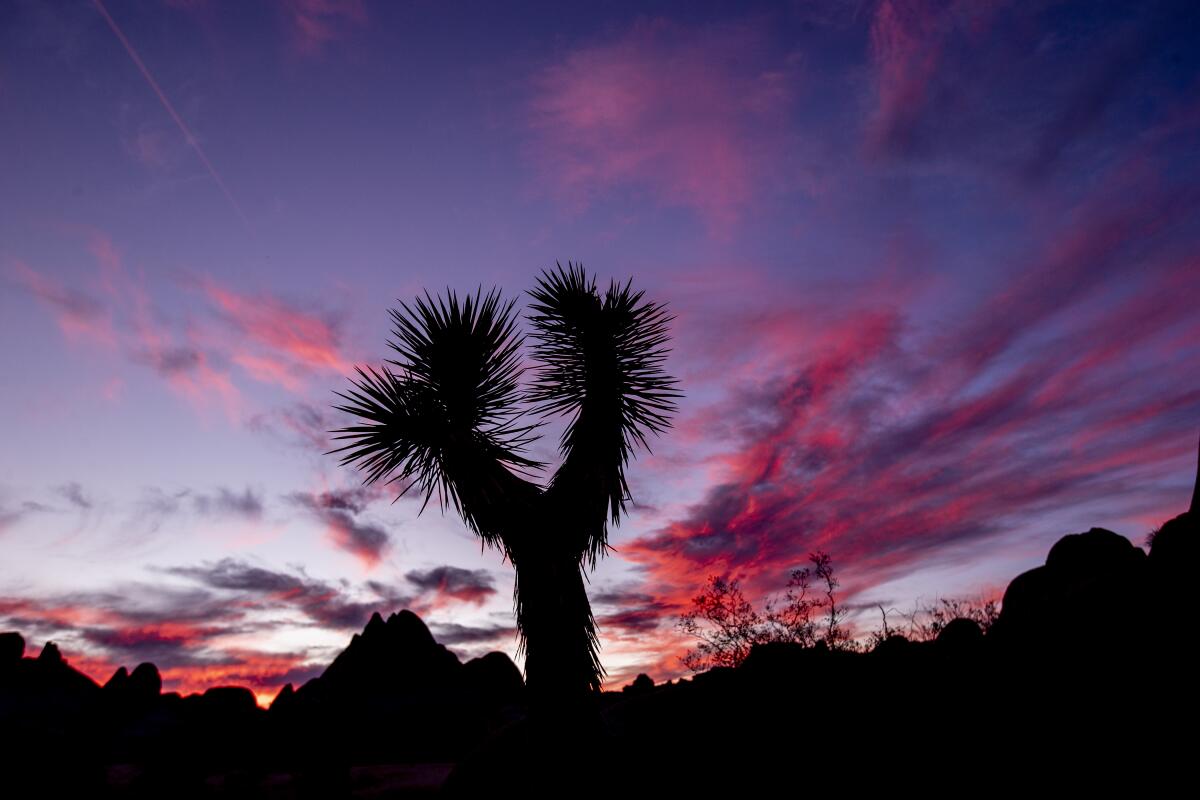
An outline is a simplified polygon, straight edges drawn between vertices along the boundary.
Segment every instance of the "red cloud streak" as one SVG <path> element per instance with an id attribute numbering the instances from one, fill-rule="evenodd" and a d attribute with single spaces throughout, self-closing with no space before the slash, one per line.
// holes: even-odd
<path id="1" fill-rule="evenodd" d="M 203 282 L 203 290 L 236 327 L 253 342 L 285 356 L 307 369 L 345 373 L 351 370 L 348 360 L 341 354 L 338 334 L 330 323 L 317 315 L 297 309 L 274 297 L 262 295 L 256 296 L 244 295 L 219 285 L 210 279 Z M 266 361 L 259 359 L 249 369 L 271 372 L 278 366 L 265 367 Z"/>
<path id="2" fill-rule="evenodd" d="M 1144 193 L 1135 203 L 1094 205 L 998 291 L 935 331 L 923 329 L 868 290 L 859 309 L 835 312 L 817 305 L 770 316 L 773 351 L 758 351 L 750 362 L 760 369 L 736 371 L 742 382 L 725 401 L 696 410 L 681 426 L 727 445 L 705 463 L 719 476 L 700 501 L 656 531 L 620 545 L 620 552 L 646 575 L 640 591 L 656 600 L 642 615 L 603 617 L 606 637 L 653 629 L 654 615 L 664 630 L 697 591 L 706 574 L 740 576 L 752 597 L 776 592 L 811 550 L 829 551 L 843 579 L 842 598 L 851 604 L 865 600 L 876 587 L 925 566 L 972 566 L 967 554 L 1011 536 L 1039 537 L 1041 555 L 1060 535 L 1092 526 L 1167 519 L 1186 506 L 1187 496 L 1147 490 L 1165 483 L 1190 486 L 1200 394 L 1191 377 L 1200 373 L 1200 323 L 1193 309 L 1200 292 L 1200 269 L 1194 260 L 1154 249 L 1164 229 L 1187 218 L 1198 203 L 1189 195 Z M 749 310 L 745 324 L 755 330 L 763 315 Z M 1140 264 L 1137 280 L 1115 265 Z M 1120 279 L 1125 291 L 1109 292 L 1111 279 Z M 1058 312 L 1068 302 L 1077 308 L 1068 318 Z M 1145 530 L 1124 531 L 1137 542 Z"/>

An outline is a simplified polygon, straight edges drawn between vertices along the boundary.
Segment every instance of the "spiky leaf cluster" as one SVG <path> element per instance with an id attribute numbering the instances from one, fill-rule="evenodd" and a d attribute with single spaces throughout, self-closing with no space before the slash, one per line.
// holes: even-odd
<path id="1" fill-rule="evenodd" d="M 365 484 L 384 479 L 406 483 L 401 496 L 415 485 L 424 496 L 422 509 L 436 492 L 443 507 L 450 504 L 482 535 L 473 514 L 463 507 L 459 477 L 472 472 L 478 463 L 499 462 L 521 469 L 538 467 L 542 464 L 522 455 L 535 425 L 520 425 L 519 355 L 523 338 L 516 332 L 512 301 L 502 304 L 498 290 L 481 297 L 479 292 L 460 301 L 454 292 L 436 300 L 427 295 L 390 312 L 395 326 L 389 346 L 401 359 L 389 359 L 381 370 L 356 368 L 358 379 L 352 378 L 353 390 L 336 393 L 348 402 L 335 408 L 361 419 L 363 423 L 335 430 L 335 439 L 350 441 L 332 452 L 342 452 L 342 465 L 356 463 L 365 473 Z"/>
<path id="2" fill-rule="evenodd" d="M 540 364 L 528 397 L 542 414 L 574 414 L 559 443 L 564 456 L 584 444 L 582 438 L 613 433 L 613 441 L 600 444 L 615 446 L 615 459 L 610 459 L 618 477 L 608 500 L 613 523 L 617 522 L 629 492 L 622 473 L 635 444 L 648 448 L 646 432 L 660 433 L 668 427 L 679 396 L 676 380 L 665 373 L 669 322 L 673 319 L 663 305 L 643 300 L 644 292 L 614 281 L 603 294 L 598 291 L 594 277 L 589 279 L 581 265 L 568 263 L 566 270 L 559 264 L 554 271 L 543 271 L 536 289 L 530 292 L 534 301 L 528 319 L 532 326 L 533 356 Z"/>

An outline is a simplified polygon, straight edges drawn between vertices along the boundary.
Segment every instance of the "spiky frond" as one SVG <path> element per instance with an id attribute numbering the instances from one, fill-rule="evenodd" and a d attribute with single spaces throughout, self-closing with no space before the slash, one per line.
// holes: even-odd
<path id="1" fill-rule="evenodd" d="M 551 483 L 551 490 L 569 495 L 569 503 L 592 512 L 588 524 L 587 551 L 592 560 L 607 548 L 606 516 L 617 524 L 629 493 L 624 474 L 632 448 L 639 445 L 648 449 L 646 433 L 660 433 L 668 427 L 679 396 L 676 380 L 665 373 L 669 322 L 673 319 L 662 304 L 644 300 L 644 292 L 613 281 L 603 296 L 581 266 L 569 262 L 565 270 L 560 264 L 552 271 L 544 271 L 532 296 L 530 319 L 535 357 L 541 364 L 528 396 L 542 414 L 573 414 L 560 442 L 565 461 Z"/>
<path id="2" fill-rule="evenodd" d="M 522 470 L 542 465 L 522 454 L 536 425 L 521 425 L 518 358 L 522 340 L 516 332 L 512 301 L 503 304 L 496 290 L 481 299 L 479 292 L 460 301 L 455 293 L 448 291 L 448 299 L 426 296 L 390 312 L 394 323 L 392 348 L 403 360 L 389 360 L 381 370 L 356 368 L 359 378 L 351 378 L 353 390 L 336 393 L 348 402 L 335 407 L 364 421 L 335 431 L 333 438 L 350 442 L 332 451 L 344 453 L 341 464 L 356 464 L 365 471 L 365 484 L 382 480 L 405 483 L 401 496 L 415 485 L 424 496 L 422 510 L 436 492 L 442 509 L 451 504 L 475 532 L 498 545 L 501 532 L 486 519 L 490 508 L 504 506 L 517 479 L 503 465 Z"/>

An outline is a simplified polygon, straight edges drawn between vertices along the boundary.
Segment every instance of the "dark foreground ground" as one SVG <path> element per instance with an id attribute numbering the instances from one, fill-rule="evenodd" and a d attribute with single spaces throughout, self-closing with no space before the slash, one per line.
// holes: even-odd
<path id="1" fill-rule="evenodd" d="M 935 642 L 915 643 L 894 636 L 866 654 L 784 645 L 759 646 L 738 669 L 715 669 L 684 681 L 654 687 L 647 679 L 597 698 L 592 713 L 534 725 L 527 717 L 525 690 L 517 667 L 500 653 L 461 664 L 411 612 L 375 617 L 319 678 L 281 694 L 269 710 L 259 709 L 248 689 L 226 687 L 187 697 L 164 692 L 154 665 L 119 671 L 103 688 L 73 669 L 50 644 L 37 659 L 23 657 L 24 643 L 17 634 L 0 635 L 0 781 L 5 797 L 383 797 L 441 793 L 469 796 L 538 792 L 557 796 L 619 796 L 629 792 L 744 796 L 869 791 L 966 795 L 1089 791 L 1190 794 L 1200 757 L 1198 675 L 1193 634 L 1199 513 L 1171 519 L 1155 537 L 1149 555 L 1114 533 L 1097 529 L 1060 539 L 1042 566 L 1019 576 L 1008 586 L 999 620 L 985 635 L 969 620 L 952 622 Z"/>

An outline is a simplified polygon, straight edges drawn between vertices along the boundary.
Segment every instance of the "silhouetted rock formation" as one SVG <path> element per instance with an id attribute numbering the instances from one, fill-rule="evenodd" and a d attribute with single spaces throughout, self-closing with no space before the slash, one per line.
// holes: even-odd
<path id="1" fill-rule="evenodd" d="M 479 697 L 501 705 L 518 705 L 524 702 L 525 686 L 519 669 L 507 655 L 499 652 L 492 652 L 481 657 L 469 660 L 463 665 L 464 680 L 469 690 Z"/>
<path id="2" fill-rule="evenodd" d="M 354 757 L 377 753 L 383 758 L 400 751 L 425 760 L 449 760 L 461 754 L 462 749 L 523 711 L 524 687 L 519 670 L 505 654 L 493 653 L 465 664 L 436 640 L 422 620 L 406 609 L 385 619 L 376 612 L 363 630 L 320 676 L 311 680 L 272 705 L 271 716 L 288 720 L 295 746 L 302 749 L 315 742 L 326 748 L 320 732 L 334 728 L 342 732 L 337 746 Z"/>
<path id="3" fill-rule="evenodd" d="M 898 769 L 924 768 L 941 786 L 969 787 L 1070 781 L 1074 788 L 1136 777 L 1144 794 L 1191 769 L 1194 746 L 1187 727 L 1200 706 L 1195 685 L 1196 660 L 1186 634 L 1200 532 L 1195 508 L 1168 521 L 1152 538 L 1149 556 L 1112 531 L 1096 529 L 1063 537 L 1051 548 L 1044 564 L 1015 577 L 1006 591 L 1000 619 L 985 633 L 971 620 L 951 620 L 934 641 L 919 642 L 892 635 L 867 654 L 787 643 L 756 645 L 739 668 L 716 668 L 687 680 L 657 685 L 646 675 L 599 699 L 601 712 L 554 726 L 529 724 L 521 675 L 506 655 L 495 653 L 462 664 L 412 612 L 375 616 L 321 675 L 297 689 L 288 684 L 265 712 L 247 688 L 219 686 L 189 697 L 161 692 L 161 677 L 151 663 L 116 671 L 103 688 L 74 669 L 52 642 L 35 658 L 24 657 L 24 640 L 16 633 L 0 634 L 0 731 L 5 755 L 15 764 L 50 762 L 56 793 L 90 797 L 98 787 L 146 796 L 192 796 L 219 786 L 225 794 L 334 797 L 436 787 L 456 763 L 446 789 L 461 796 L 547 789 L 588 795 L 645 789 L 648 781 L 678 791 L 682 780 L 709 792 L 711 781 L 755 781 L 766 769 L 792 770 L 799 749 L 816 765 L 802 776 L 808 790 L 838 790 L 850 774 L 857 789 L 890 787 Z M 1138 759 L 1152 750 L 1149 769 Z"/>
<path id="4" fill-rule="evenodd" d="M 653 690 L 655 686 L 654 680 L 644 673 L 640 673 L 636 677 L 630 684 L 622 688 L 622 693 L 630 695 L 645 694 Z"/>
<path id="5" fill-rule="evenodd" d="M 51 642 L 47 642 L 44 646 L 38 657 L 38 661 L 44 664 L 51 665 L 62 664 L 62 657 L 60 652 L 55 643 Z"/>
<path id="6" fill-rule="evenodd" d="M 891 634 L 882 641 L 878 643 L 872 651 L 872 655 L 879 658 L 900 658 L 905 656 L 909 652 L 912 642 L 904 636 L 899 634 Z"/>
<path id="7" fill-rule="evenodd" d="M 129 683 L 129 692 L 135 697 L 150 699 L 157 696 L 161 693 L 162 681 L 158 668 L 152 663 L 145 662 L 138 665 L 130 676 Z"/>
<path id="8" fill-rule="evenodd" d="M 125 666 L 120 666 L 103 686 L 103 689 L 107 692 L 115 694 L 123 694 L 127 689 L 129 681 L 129 673 Z"/>
<path id="9" fill-rule="evenodd" d="M 1021 574 L 1011 582 L 1003 597 L 1000 616 L 992 633 L 1016 645 L 1080 652 L 1108 646 L 1113 631 L 1131 631 L 1144 624 L 1149 600 L 1147 559 L 1145 553 L 1119 534 L 1093 527 L 1089 532 L 1065 536 L 1052 547 L 1044 565 Z"/>
<path id="10" fill-rule="evenodd" d="M 124 666 L 119 667 L 104 685 L 103 690 L 109 705 L 120 713 L 142 712 L 151 707 L 158 699 L 161 693 L 162 679 L 156 666 L 151 663 L 141 663 L 135 669 L 131 675 Z"/>
<path id="11" fill-rule="evenodd" d="M 1197 574 L 1200 563 L 1200 456 L 1198 456 L 1197 476 L 1189 510 L 1164 523 L 1152 536 L 1148 561 L 1154 589 L 1153 600 L 1156 608 L 1185 608 L 1189 602 L 1194 600 Z M 1161 625 L 1160 635 L 1183 641 L 1181 629 L 1172 631 Z"/>
<path id="12" fill-rule="evenodd" d="M 24 639 L 19 633 L 13 632 L 0 633 L 0 668 L 20 660 L 24 656 L 25 644 Z"/>
<path id="13" fill-rule="evenodd" d="M 1194 676 L 1197 664 L 1187 632 L 1195 583 L 1200 512 L 1195 508 L 1167 522 L 1153 538 L 1149 556 L 1120 535 L 1099 528 L 1063 537 L 1051 549 L 1044 564 L 1015 577 L 1005 592 L 1000 619 L 985 633 L 970 619 L 951 620 L 933 642 L 914 642 L 893 634 L 867 655 L 781 642 L 755 646 L 738 668 L 716 668 L 679 683 L 606 696 L 604 770 L 591 770 L 571 748 L 576 743 L 517 731 L 508 747 L 498 744 L 460 767 L 447 785 L 462 795 L 559 788 L 573 776 L 536 767 L 560 760 L 588 773 L 587 788 L 595 794 L 670 786 L 673 793 L 712 793 L 713 785 L 736 784 L 743 794 L 784 779 L 811 791 L 894 789 L 896 774 L 928 776 L 930 788 L 962 791 L 1054 785 L 1110 790 L 1136 779 L 1141 794 L 1190 778 L 1195 738 L 1185 731 L 1200 709 Z M 798 751 L 806 757 L 798 774 L 794 768 Z M 1133 755 L 1140 746 L 1151 756 Z"/>
<path id="14" fill-rule="evenodd" d="M 962 618 L 957 618 L 952 620 L 937 634 L 936 641 L 939 647 L 956 649 L 962 651 L 978 647 L 983 643 L 984 634 L 978 623 L 973 620 Z"/>
<path id="15" fill-rule="evenodd" d="M 132 793 L 167 796 L 206 784 L 212 774 L 265 777 L 267 769 L 284 772 L 324 797 L 343 794 L 351 763 L 451 762 L 492 732 L 523 714 L 525 690 L 519 670 L 505 654 L 494 653 L 464 663 L 438 643 L 418 616 L 405 610 L 384 620 L 378 613 L 321 675 L 297 689 L 289 685 L 279 692 L 269 712 L 259 708 L 253 692 L 243 687 L 213 687 L 198 695 L 161 694 L 162 679 L 155 665 L 143 662 L 131 672 L 120 666 L 102 687 L 70 666 L 54 643 L 46 643 L 37 658 L 24 658 L 24 640 L 16 632 L 0 635 L 0 729 L 6 732 L 3 751 L 23 759 L 63 751 L 80 762 L 75 773 L 85 785 L 105 782 L 109 764 L 123 764 L 118 783 Z M 389 784 L 442 780 L 448 767 L 414 775 L 385 777 Z"/>
<path id="16" fill-rule="evenodd" d="M 269 707 L 272 712 L 276 714 L 286 714 L 295 696 L 294 688 L 291 683 L 287 683 L 277 694 Z"/>
<path id="17" fill-rule="evenodd" d="M 409 697 L 431 691 L 435 692 L 447 689 L 458 679 L 461 666 L 457 657 L 437 642 L 423 622 L 412 611 L 405 610 L 390 616 L 386 623 L 379 613 L 374 614 L 361 634 L 355 634 L 347 648 L 339 654 L 321 676 L 310 681 L 296 692 L 297 702 L 352 702 L 366 694 L 377 698 L 381 695 Z"/>
<path id="18" fill-rule="evenodd" d="M 198 706 L 207 714 L 217 718 L 222 718 L 233 721 L 254 717 L 260 710 L 253 692 L 245 687 L 229 686 L 220 686 L 207 689 L 199 698 Z"/>

